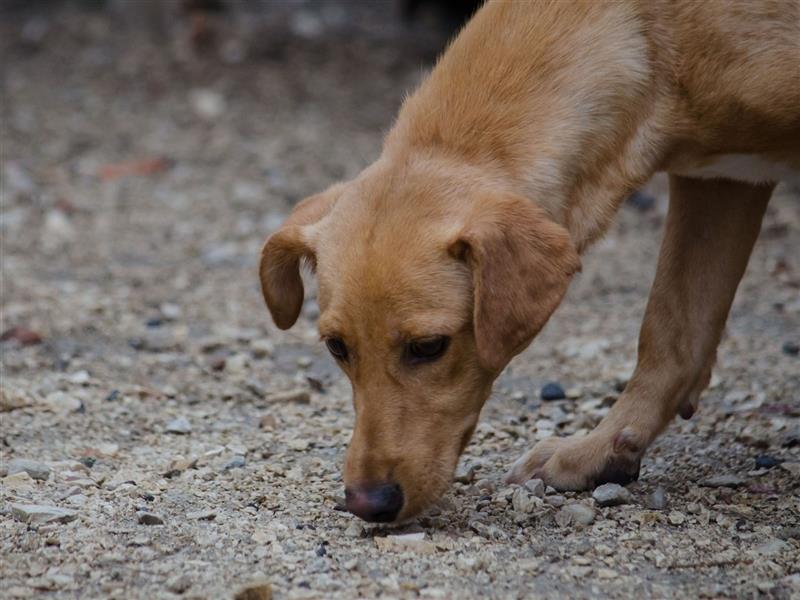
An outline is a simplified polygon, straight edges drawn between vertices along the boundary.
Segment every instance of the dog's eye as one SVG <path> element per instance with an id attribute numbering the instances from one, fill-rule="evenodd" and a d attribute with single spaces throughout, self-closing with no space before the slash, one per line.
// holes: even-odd
<path id="1" fill-rule="evenodd" d="M 337 359 L 342 361 L 346 361 L 348 357 L 348 352 L 347 347 L 341 339 L 337 338 L 326 338 L 325 343 L 330 353 Z"/>
<path id="2" fill-rule="evenodd" d="M 446 351 L 449 344 L 450 338 L 446 336 L 437 336 L 433 337 L 415 340 L 409 343 L 406 348 L 406 356 L 409 363 L 414 364 L 433 361 L 441 357 Z"/>

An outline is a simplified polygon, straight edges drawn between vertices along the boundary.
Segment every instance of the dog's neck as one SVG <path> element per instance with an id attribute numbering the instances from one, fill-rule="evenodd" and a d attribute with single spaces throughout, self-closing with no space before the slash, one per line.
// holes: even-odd
<path id="1" fill-rule="evenodd" d="M 406 101 L 397 122 L 387 138 L 385 154 L 440 152 L 483 167 L 489 177 L 505 180 L 515 192 L 540 204 L 554 220 L 566 227 L 580 251 L 603 234 L 624 198 L 650 178 L 667 156 L 669 144 L 666 133 L 671 107 L 663 73 L 669 68 L 650 61 L 653 34 L 644 27 L 645 16 L 633 14 L 628 5 L 590 2 L 579 11 L 571 9 L 579 18 L 566 21 L 558 18 L 559 3 L 537 4 L 535 9 L 525 2 L 489 3 L 462 32 L 422 86 Z"/>

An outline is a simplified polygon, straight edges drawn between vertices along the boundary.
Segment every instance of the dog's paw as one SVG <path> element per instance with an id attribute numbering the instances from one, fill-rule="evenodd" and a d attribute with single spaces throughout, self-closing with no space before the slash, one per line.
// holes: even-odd
<path id="1" fill-rule="evenodd" d="M 610 438 L 597 432 L 581 437 L 549 438 L 538 443 L 533 448 L 514 463 L 506 476 L 506 482 L 520 484 L 532 478 L 538 478 L 558 490 L 577 490 L 592 489 L 598 485 L 611 482 L 624 485 L 638 479 L 641 456 L 643 452 L 630 431 L 624 430 Z"/>

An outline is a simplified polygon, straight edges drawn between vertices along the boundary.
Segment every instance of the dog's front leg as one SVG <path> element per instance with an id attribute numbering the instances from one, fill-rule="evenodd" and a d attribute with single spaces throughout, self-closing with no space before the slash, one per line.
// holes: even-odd
<path id="1" fill-rule="evenodd" d="M 647 447 L 678 413 L 688 419 L 697 407 L 698 397 L 709 381 L 717 348 L 734 295 L 759 232 L 763 215 L 774 185 L 757 186 L 724 180 L 697 180 L 672 176 L 670 180 L 670 207 L 656 273 L 640 335 L 637 367 L 626 389 L 597 428 L 584 437 L 550 438 L 539 443 L 514 464 L 507 477 L 511 482 L 521 482 L 537 476 L 558 489 L 583 489 L 607 482 L 627 483 L 638 477 L 639 462 Z"/>

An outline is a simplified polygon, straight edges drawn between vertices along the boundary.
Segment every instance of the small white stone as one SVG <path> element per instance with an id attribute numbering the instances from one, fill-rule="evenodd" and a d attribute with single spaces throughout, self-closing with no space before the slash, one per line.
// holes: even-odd
<path id="1" fill-rule="evenodd" d="M 75 511 L 48 505 L 20 504 L 11 504 L 11 511 L 14 517 L 23 522 L 34 525 L 39 525 L 47 523 L 67 523 L 77 518 L 78 513 Z"/>
<path id="2" fill-rule="evenodd" d="M 35 482 L 26 471 L 20 472 L 8 475 L 1 480 L 2 488 L 9 491 L 25 493 L 33 491 L 35 488 Z"/>
<path id="3" fill-rule="evenodd" d="M 310 442 L 305 439 L 291 439 L 287 444 L 292 450 L 301 451 L 308 449 Z"/>
<path id="4" fill-rule="evenodd" d="M 788 542 L 775 538 L 774 538 L 767 541 L 755 548 L 754 552 L 761 556 L 769 556 L 783 553 L 791 549 L 793 547 Z"/>
<path id="5" fill-rule="evenodd" d="M 538 498 L 544 498 L 545 494 L 546 487 L 542 479 L 532 479 L 524 483 L 524 487 L 534 496 Z"/>
<path id="6" fill-rule="evenodd" d="M 87 385 L 90 381 L 90 376 L 87 370 L 81 370 L 71 374 L 68 378 L 68 382 L 78 385 Z"/>
<path id="7" fill-rule="evenodd" d="M 30 459 L 18 458 L 14 458 L 8 464 L 8 475 L 12 475 L 24 472 L 28 474 L 32 479 L 45 481 L 49 478 L 51 470 L 48 465 Z"/>
<path id="8" fill-rule="evenodd" d="M 783 462 L 780 466 L 782 469 L 788 472 L 795 477 L 800 477 L 800 462 Z"/>
<path id="9" fill-rule="evenodd" d="M 594 520 L 595 514 L 595 510 L 591 507 L 581 503 L 574 503 L 564 506 L 556 515 L 556 519 L 560 526 L 565 526 L 572 522 L 585 526 L 591 524 Z"/>
<path id="10" fill-rule="evenodd" d="M 189 99 L 192 107 L 196 114 L 202 118 L 210 120 L 214 120 L 223 114 L 226 108 L 226 102 L 224 96 L 214 90 L 208 89 L 195 89 L 189 92 Z"/>
<path id="11" fill-rule="evenodd" d="M 592 496 L 598 505 L 603 507 L 607 507 L 630 503 L 632 499 L 630 492 L 619 484 L 613 483 L 607 483 L 597 487 L 593 492 Z"/>
<path id="12" fill-rule="evenodd" d="M 275 350 L 274 344 L 269 339 L 255 339 L 250 344 L 250 350 L 255 358 L 262 358 L 272 356 Z"/>
<path id="13" fill-rule="evenodd" d="M 432 554 L 436 552 L 435 545 L 425 539 L 425 533 L 419 533 L 414 533 L 395 535 L 388 535 L 384 537 L 376 537 L 375 542 L 379 549 L 386 551 L 409 551 L 420 554 Z"/>
<path id="14" fill-rule="evenodd" d="M 669 522 L 674 525 L 679 525 L 683 524 L 686 520 L 686 516 L 682 513 L 678 511 L 672 511 L 668 517 Z"/>
<path id="15" fill-rule="evenodd" d="M 362 536 L 364 529 L 363 525 L 357 521 L 352 521 L 345 530 L 345 535 L 352 538 L 359 538 Z"/>
<path id="16" fill-rule="evenodd" d="M 192 429 L 191 423 L 184 417 L 179 417 L 167 423 L 166 430 L 168 433 L 181 434 L 187 434 L 191 433 Z"/>
<path id="17" fill-rule="evenodd" d="M 83 405 L 81 400 L 62 391 L 55 391 L 50 393 L 43 399 L 46 406 L 55 412 L 68 413 L 80 410 Z"/>

